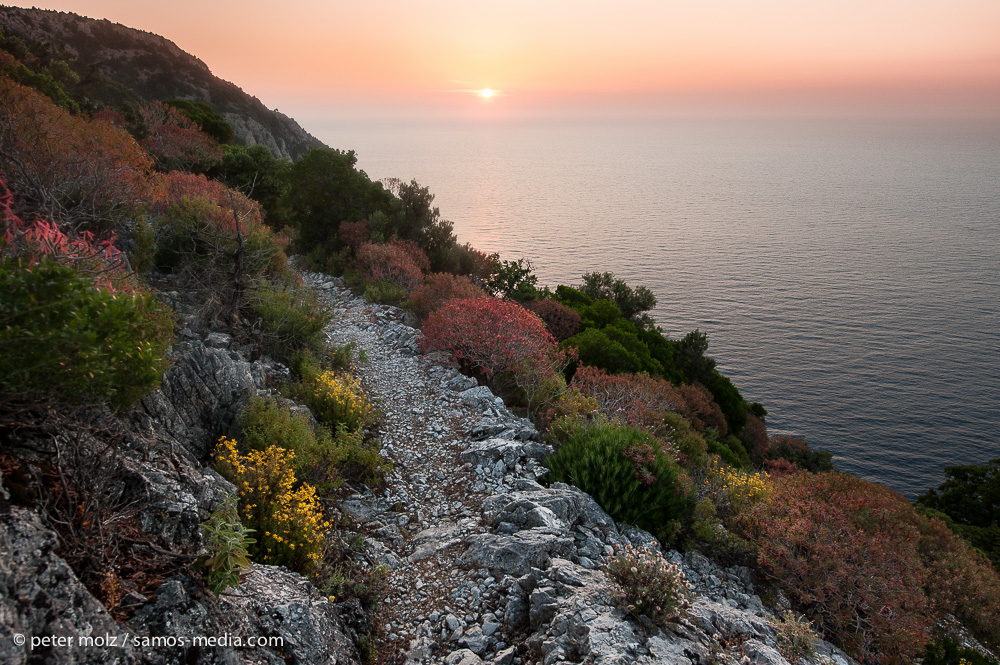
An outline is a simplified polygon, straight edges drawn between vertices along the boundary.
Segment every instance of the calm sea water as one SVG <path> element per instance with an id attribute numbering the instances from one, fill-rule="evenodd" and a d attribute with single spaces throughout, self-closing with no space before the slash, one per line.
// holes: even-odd
<path id="1" fill-rule="evenodd" d="M 771 433 L 794 433 L 833 453 L 836 467 L 884 484 L 911 498 L 942 481 L 945 465 L 982 462 L 1000 454 L 1000 126 L 968 125 L 675 120 L 520 124 L 334 125 L 316 132 L 330 145 L 359 152 L 359 165 L 374 179 L 395 176 L 430 186 L 443 217 L 454 222 L 459 239 L 507 258 L 529 257 L 543 284 L 578 283 L 584 271 L 605 270 L 652 289 L 658 298 L 655 319 L 675 339 L 696 327 L 709 334 L 710 352 L 748 399 L 766 404 Z"/>

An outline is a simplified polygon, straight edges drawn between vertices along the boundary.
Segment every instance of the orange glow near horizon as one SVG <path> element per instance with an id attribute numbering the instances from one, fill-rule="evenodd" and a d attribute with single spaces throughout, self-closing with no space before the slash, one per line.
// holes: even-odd
<path id="1" fill-rule="evenodd" d="M 659 0 L 553 0 L 545 4 L 520 0 L 491 4 L 446 0 L 406 3 L 396 0 L 374 6 L 313 0 L 289 0 L 279 6 L 259 0 L 177 0 L 169 5 L 112 0 L 54 1 L 34 5 L 102 18 L 160 34 L 202 59 L 215 73 L 288 113 L 463 115 L 578 112 L 651 113 L 706 106 L 739 109 L 746 106 L 834 108 L 873 105 L 944 108 L 1000 118 L 1000 3 L 995 0 L 850 0 L 804 3 L 793 0 L 721 0 L 711 3 L 666 3 Z M 503 105 L 481 103 L 498 99 L 484 91 L 503 91 Z"/>

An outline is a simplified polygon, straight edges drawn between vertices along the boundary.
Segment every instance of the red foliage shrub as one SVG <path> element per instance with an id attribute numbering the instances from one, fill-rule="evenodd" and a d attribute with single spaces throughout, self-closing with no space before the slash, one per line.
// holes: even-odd
<path id="1" fill-rule="evenodd" d="M 221 160 L 223 150 L 192 121 L 175 108 L 161 102 L 156 101 L 140 105 L 139 112 L 148 133 L 139 143 L 153 158 L 158 168 L 163 171 L 180 170 L 204 170 Z"/>
<path id="2" fill-rule="evenodd" d="M 105 223 L 130 213 L 156 196 L 158 181 L 149 173 L 152 161 L 127 132 L 107 122 L 73 116 L 36 91 L 13 82 L 0 73 L 0 170 L 17 196 L 11 210 L 24 218 L 35 213 L 67 228 L 83 223 Z"/>
<path id="3" fill-rule="evenodd" d="M 763 420 L 752 414 L 748 414 L 746 423 L 741 433 L 741 437 L 750 456 L 756 463 L 760 463 L 767 458 L 767 453 L 769 442 L 766 425 Z"/>
<path id="4" fill-rule="evenodd" d="M 988 561 L 948 527 L 942 520 L 919 517 L 918 526 L 922 536 L 919 543 L 920 554 L 930 570 L 925 589 L 934 604 L 938 618 L 949 614 L 955 616 L 981 641 L 995 653 L 1000 646 L 1000 574 Z"/>
<path id="5" fill-rule="evenodd" d="M 389 244 L 408 255 L 416 266 L 424 273 L 430 271 L 430 261 L 423 249 L 414 240 L 408 240 L 392 239 Z"/>
<path id="6" fill-rule="evenodd" d="M 677 411 L 685 404 L 678 389 L 667 380 L 645 374 L 610 374 L 602 369 L 586 366 L 579 366 L 570 386 L 577 388 L 582 394 L 595 398 L 602 412 L 612 418 L 617 417 L 632 425 L 641 423 L 645 415 L 650 412 Z"/>
<path id="7" fill-rule="evenodd" d="M 764 464 L 766 469 L 771 476 L 777 477 L 791 475 L 803 471 L 798 465 L 783 458 L 765 460 L 767 461 Z"/>
<path id="8" fill-rule="evenodd" d="M 356 222 L 342 222 L 338 229 L 338 236 L 342 242 L 356 252 L 362 245 L 370 240 L 371 234 L 369 224 L 367 220 L 361 220 Z"/>
<path id="9" fill-rule="evenodd" d="M 473 268 L 470 276 L 478 280 L 485 282 L 496 271 L 498 260 L 498 256 L 494 254 L 488 254 L 474 248 L 468 243 L 462 248 L 471 256 Z"/>
<path id="10" fill-rule="evenodd" d="M 172 205 L 179 203 L 185 199 L 205 199 L 216 207 L 210 215 L 211 220 L 224 231 L 235 231 L 238 218 L 243 234 L 264 227 L 263 215 L 258 203 L 236 190 L 232 190 L 220 182 L 209 179 L 203 175 L 173 171 L 165 175 L 165 194 L 156 206 L 157 212 L 163 213 Z"/>
<path id="11" fill-rule="evenodd" d="M 513 372 L 523 363 L 547 364 L 547 356 L 554 347 L 554 341 L 539 318 L 515 303 L 492 298 L 482 299 L 450 300 L 430 315 L 423 327 L 425 347 L 430 350 L 445 350 L 472 369 L 482 373 L 487 379 L 500 373 Z"/>
<path id="12" fill-rule="evenodd" d="M 524 303 L 525 307 L 540 317 L 545 323 L 548 330 L 558 343 L 579 332 L 581 323 L 581 317 L 577 312 L 551 299 L 544 299 Z"/>
<path id="13" fill-rule="evenodd" d="M 435 273 L 426 276 L 422 284 L 411 292 L 409 297 L 413 304 L 414 310 L 422 320 L 438 309 L 446 302 L 453 299 L 466 300 L 487 297 L 486 293 L 480 288 L 472 284 L 466 277 L 453 275 L 449 273 Z"/>
<path id="14" fill-rule="evenodd" d="M 401 288 L 406 292 L 413 290 L 421 283 L 422 277 L 421 269 L 409 252 L 398 244 L 381 244 L 365 243 L 358 248 L 357 259 L 368 280 L 375 283 L 388 282 Z"/>
<path id="15" fill-rule="evenodd" d="M 776 581 L 812 616 L 816 625 L 863 663 L 899 664 L 912 663 L 928 639 L 936 620 L 953 611 L 981 638 L 994 643 L 1000 633 L 1000 580 L 994 570 L 942 524 L 919 515 L 905 498 L 887 489 L 844 473 L 801 473 L 773 478 L 772 496 L 737 519 L 737 528 L 759 548 L 758 563 L 765 574 Z"/>
<path id="16" fill-rule="evenodd" d="M 41 219 L 26 223 L 12 212 L 13 197 L 4 180 L 0 179 L 0 261 L 18 257 L 27 268 L 46 257 L 65 265 L 71 265 L 80 273 L 93 279 L 95 284 L 110 291 L 133 291 L 133 286 L 129 280 L 128 264 L 123 253 L 114 246 L 117 239 L 113 234 L 106 240 L 97 242 L 92 233 L 84 231 L 72 239 L 60 230 L 54 223 Z"/>
<path id="17" fill-rule="evenodd" d="M 710 427 L 716 428 L 718 437 L 722 439 L 727 433 L 727 427 L 725 417 L 720 408 L 714 401 L 711 394 L 704 387 L 694 384 L 682 384 L 679 389 L 684 401 L 680 412 L 696 429 L 703 432 Z"/>

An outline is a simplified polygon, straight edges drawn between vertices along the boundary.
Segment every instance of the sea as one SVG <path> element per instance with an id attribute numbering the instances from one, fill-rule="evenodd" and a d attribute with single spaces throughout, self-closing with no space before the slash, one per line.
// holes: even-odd
<path id="1" fill-rule="evenodd" d="M 442 218 L 452 221 L 459 240 L 507 259 L 528 258 L 543 285 L 578 284 L 586 271 L 607 271 L 654 292 L 658 303 L 652 314 L 667 336 L 677 338 L 696 328 L 708 334 L 711 354 L 748 400 L 764 403 L 771 434 L 794 434 L 833 454 L 836 468 L 882 484 L 911 499 L 942 482 L 945 466 L 980 463 L 1000 456 L 1000 123 L 986 121 L 818 119 L 644 119 L 459 121 L 329 121 L 312 130 L 330 146 L 357 151 L 359 165 L 373 180 L 394 177 L 429 187 Z"/>

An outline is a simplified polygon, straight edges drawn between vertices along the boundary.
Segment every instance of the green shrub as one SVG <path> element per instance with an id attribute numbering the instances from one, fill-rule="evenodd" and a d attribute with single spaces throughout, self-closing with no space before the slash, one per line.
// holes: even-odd
<path id="1" fill-rule="evenodd" d="M 235 137 L 233 128 L 226 120 L 207 103 L 202 101 L 193 101 L 177 98 L 164 100 L 164 103 L 177 109 L 189 119 L 198 125 L 200 129 L 218 143 L 223 144 L 232 143 Z"/>
<path id="2" fill-rule="evenodd" d="M 926 645 L 922 661 L 923 665 L 1000 665 L 1000 661 L 979 652 L 973 649 L 964 647 L 953 639 L 945 638 L 931 642 Z"/>
<path id="3" fill-rule="evenodd" d="M 363 297 L 370 302 L 379 304 L 399 306 L 406 298 L 408 293 L 406 289 L 400 286 L 387 281 L 365 283 L 363 293 Z"/>
<path id="4" fill-rule="evenodd" d="M 990 558 L 996 568 L 1000 571 L 1000 457 L 982 465 L 965 465 L 945 467 L 945 481 L 936 489 L 932 489 L 917 498 L 919 506 L 940 511 L 945 517 L 949 527 Z"/>
<path id="5" fill-rule="evenodd" d="M 572 434 L 546 462 L 550 472 L 548 482 L 562 482 L 574 485 L 591 495 L 614 519 L 637 525 L 667 542 L 675 535 L 680 523 L 690 512 L 690 500 L 679 481 L 679 468 L 649 433 L 638 429 L 610 424 L 603 424 L 582 429 Z"/>
<path id="6" fill-rule="evenodd" d="M 263 222 L 263 214 L 259 205 L 241 193 L 202 176 L 172 171 L 165 176 L 168 191 L 164 200 L 156 205 L 157 245 L 155 260 L 159 268 L 183 274 L 199 287 L 221 288 L 217 283 L 236 279 L 237 267 L 241 273 L 238 278 L 247 281 L 262 277 L 272 269 L 274 256 L 280 252 L 272 232 Z"/>
<path id="7" fill-rule="evenodd" d="M 643 286 L 632 288 L 622 279 L 616 279 L 614 274 L 609 272 L 600 273 L 593 272 L 583 275 L 584 283 L 580 290 L 595 300 L 603 299 L 614 302 L 625 318 L 632 320 L 648 330 L 655 327 L 654 321 L 644 313 L 656 307 L 656 298 L 648 288 Z"/>
<path id="8" fill-rule="evenodd" d="M 215 511 L 211 514 L 209 519 L 201 524 L 204 545 L 208 552 L 202 559 L 197 562 L 199 567 L 204 568 L 208 587 L 217 595 L 229 588 L 235 587 L 239 584 L 241 574 L 250 567 L 248 547 L 257 542 L 248 536 L 254 530 L 245 528 L 240 520 L 236 504 L 235 497 L 230 497 Z"/>
<path id="9" fill-rule="evenodd" d="M 315 487 L 319 495 L 328 495 L 348 481 L 362 482 L 370 486 L 379 485 L 391 470 L 391 463 L 380 456 L 374 446 L 366 444 L 362 433 L 341 428 L 334 433 L 327 427 L 314 428 L 305 412 L 294 412 L 286 405 L 280 404 L 272 398 L 253 397 L 237 418 L 241 428 L 241 440 L 249 450 L 263 451 L 272 445 L 295 452 L 293 466 L 296 478 Z"/>
<path id="10" fill-rule="evenodd" d="M 701 464 L 708 450 L 708 446 L 704 438 L 700 436 L 680 414 L 668 412 L 658 413 L 655 422 L 645 422 L 654 434 L 673 442 L 688 467 L 693 467 Z"/>
<path id="11" fill-rule="evenodd" d="M 78 114 L 80 110 L 79 104 L 67 93 L 62 83 L 54 78 L 51 74 L 43 72 L 39 73 L 32 70 L 21 63 L 17 63 L 6 67 L 4 71 L 12 80 L 37 90 L 47 96 L 58 106 L 74 114 Z"/>
<path id="12" fill-rule="evenodd" d="M 746 403 L 736 387 L 731 381 L 716 370 L 713 370 L 704 385 L 711 393 L 715 402 L 721 409 L 726 419 L 728 430 L 731 434 L 739 434 L 746 424 L 748 412 Z"/>
<path id="13" fill-rule="evenodd" d="M 139 217 L 132 231 L 134 247 L 129 255 L 131 266 L 136 273 L 143 274 L 149 271 L 154 266 L 155 238 L 155 231 L 145 217 Z"/>
<path id="14" fill-rule="evenodd" d="M 746 565 L 752 563 L 753 547 L 749 542 L 735 534 L 724 525 L 711 498 L 706 497 L 699 501 L 694 508 L 689 529 L 690 539 L 686 546 L 687 549 L 698 549 L 720 563 Z"/>
<path id="15" fill-rule="evenodd" d="M 366 442 L 362 432 L 358 431 L 337 430 L 335 434 L 331 434 L 329 429 L 323 428 L 321 432 L 320 443 L 324 448 L 329 447 L 338 465 L 338 473 L 345 481 L 353 483 L 362 483 L 370 487 L 382 487 L 393 468 L 392 462 L 379 455 L 377 441 Z"/>
<path id="16" fill-rule="evenodd" d="M 497 297 L 524 303 L 536 299 L 539 294 L 537 287 L 538 278 L 533 273 L 533 267 L 530 261 L 522 258 L 515 261 L 500 260 L 498 253 L 491 255 L 493 269 L 485 281 L 485 286 L 488 292 Z"/>
<path id="17" fill-rule="evenodd" d="M 798 617 L 790 611 L 786 611 L 779 620 L 775 620 L 771 622 L 777 631 L 777 640 L 781 654 L 788 660 L 794 663 L 802 659 L 812 657 L 817 639 L 809 621 Z"/>
<path id="18" fill-rule="evenodd" d="M 595 328 L 588 328 L 570 337 L 563 342 L 563 346 L 576 348 L 579 353 L 579 363 L 603 369 L 613 373 L 619 373 L 626 372 L 635 373 L 643 370 L 642 363 L 636 355 L 624 347 L 620 342 L 613 340 L 603 331 Z"/>
<path id="19" fill-rule="evenodd" d="M 341 601 L 356 598 L 366 610 L 375 610 L 391 589 L 388 578 L 388 569 L 383 563 L 372 567 L 360 565 L 350 556 L 352 548 L 344 547 L 345 552 L 334 553 L 331 561 L 325 561 L 323 567 L 317 574 L 317 585 L 324 596 Z"/>
<path id="20" fill-rule="evenodd" d="M 353 367 L 357 346 L 355 342 L 350 342 L 343 345 L 329 347 L 328 356 L 333 368 L 344 370 L 349 370 Z M 360 352 L 358 355 L 360 360 Z"/>
<path id="21" fill-rule="evenodd" d="M 570 413 L 554 418 L 550 423 L 543 436 L 543 441 L 557 450 L 565 443 L 581 435 L 584 431 L 593 427 L 609 427 L 614 425 L 612 421 L 598 411 L 580 413 L 576 412 Z"/>
<path id="22" fill-rule="evenodd" d="M 296 352 L 292 355 L 289 364 L 292 378 L 302 383 L 312 383 L 324 370 L 321 361 L 312 349 L 307 348 Z"/>
<path id="23" fill-rule="evenodd" d="M 658 552 L 627 546 L 623 552 L 610 559 L 605 572 L 619 587 L 619 597 L 622 609 L 637 617 L 646 616 L 655 624 L 662 625 L 679 617 L 689 601 L 691 586 L 678 566 L 668 561 Z"/>
<path id="24" fill-rule="evenodd" d="M 303 449 L 315 445 L 316 439 L 312 424 L 304 411 L 294 412 L 286 405 L 278 403 L 274 398 L 258 396 L 254 396 L 241 411 L 237 419 L 241 429 L 240 439 L 246 447 L 252 450 L 265 450 L 268 446 L 273 445 L 298 452 Z"/>
<path id="25" fill-rule="evenodd" d="M 705 433 L 705 438 L 707 445 L 707 449 L 710 454 L 717 455 L 730 466 L 741 469 L 750 467 L 749 455 L 746 452 L 741 442 L 735 437 L 731 435 L 725 437 L 720 440 L 715 434 L 714 430 L 710 429 Z"/>
<path id="26" fill-rule="evenodd" d="M 286 405 L 280 404 L 272 398 L 254 396 L 240 413 L 238 419 L 241 430 L 240 439 L 249 450 L 263 451 L 272 445 L 295 452 L 293 467 L 297 479 L 313 485 L 320 494 L 327 494 L 341 486 L 343 482 L 338 473 L 342 460 L 340 449 L 333 446 L 328 432 L 321 432 L 319 437 L 305 412 L 294 412 Z"/>
<path id="27" fill-rule="evenodd" d="M 58 405 L 94 406 L 107 401 L 116 409 L 128 408 L 158 385 L 167 364 L 165 353 L 173 336 L 173 318 L 169 311 L 150 295 L 139 293 L 113 293 L 96 287 L 73 269 L 46 260 L 28 269 L 11 260 L 0 266 L 0 322 L 0 404 L 7 408 Z"/>
<path id="28" fill-rule="evenodd" d="M 255 330 L 259 335 L 259 346 L 262 352 L 284 362 L 289 362 L 296 352 L 305 350 L 318 351 L 322 349 L 324 341 L 324 329 L 331 317 L 330 313 L 321 306 L 313 292 L 295 285 L 270 285 L 254 291 L 249 297 L 247 309 Z"/>

